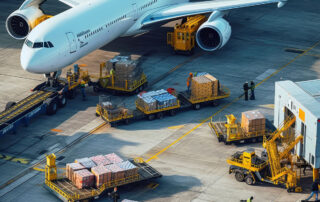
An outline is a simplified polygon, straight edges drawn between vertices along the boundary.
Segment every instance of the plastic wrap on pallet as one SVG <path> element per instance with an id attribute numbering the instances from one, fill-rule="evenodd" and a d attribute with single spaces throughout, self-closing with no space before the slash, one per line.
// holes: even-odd
<path id="1" fill-rule="evenodd" d="M 104 166 L 109 170 L 112 171 L 112 175 L 111 178 L 114 182 L 114 180 L 119 180 L 125 178 L 124 173 L 124 169 L 123 169 L 116 164 L 112 164 Z"/>
<path id="2" fill-rule="evenodd" d="M 101 104 L 103 108 L 108 109 L 113 109 L 113 104 L 111 102 L 107 101 L 108 102 L 102 102 Z"/>
<path id="3" fill-rule="evenodd" d="M 92 187 L 93 187 L 95 180 L 95 176 L 90 172 L 86 169 L 82 169 L 84 170 L 75 171 L 74 174 L 75 182 L 74 180 L 74 185 L 79 189 L 87 188 Z"/>
<path id="4" fill-rule="evenodd" d="M 93 167 L 97 166 L 96 165 L 90 158 L 83 158 L 79 159 L 76 159 L 75 162 L 78 163 L 79 163 L 85 167 L 85 168 L 90 169 Z"/>
<path id="5" fill-rule="evenodd" d="M 123 199 L 121 202 L 139 202 L 137 201 L 127 199 Z"/>
<path id="6" fill-rule="evenodd" d="M 123 162 L 123 159 L 118 156 L 118 155 L 114 153 L 111 153 L 104 156 L 110 161 L 110 162 L 114 164 Z"/>
<path id="7" fill-rule="evenodd" d="M 101 165 L 97 166 L 92 168 L 92 172 L 95 176 L 95 183 L 97 188 L 99 188 L 101 185 L 111 181 L 112 179 L 112 171 L 108 170 L 105 166 Z"/>
<path id="8" fill-rule="evenodd" d="M 97 165 L 107 165 L 113 163 L 109 161 L 105 156 L 101 155 L 97 155 L 97 156 L 90 157 L 91 160 Z"/>
<path id="9" fill-rule="evenodd" d="M 201 73 L 197 73 L 196 76 L 198 77 L 199 76 L 203 76 L 209 74 L 206 72 L 199 72 Z"/>
<path id="10" fill-rule="evenodd" d="M 133 176 L 138 174 L 138 170 L 137 166 L 136 166 L 129 161 L 128 160 L 121 163 L 116 164 L 123 169 L 125 174 L 125 177 L 128 177 Z"/>
<path id="11" fill-rule="evenodd" d="M 85 169 L 85 167 L 79 163 L 70 163 L 66 164 L 66 177 L 71 181 L 75 181 L 73 180 L 74 172 L 80 170 Z"/>

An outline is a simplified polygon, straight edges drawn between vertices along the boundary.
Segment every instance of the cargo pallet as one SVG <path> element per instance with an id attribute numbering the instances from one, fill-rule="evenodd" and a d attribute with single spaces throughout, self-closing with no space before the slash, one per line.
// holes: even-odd
<path id="1" fill-rule="evenodd" d="M 103 195 L 107 190 L 112 188 L 130 184 L 162 177 L 162 174 L 141 159 L 128 159 L 131 163 L 138 167 L 138 175 L 136 175 L 108 182 L 104 184 L 98 188 L 89 188 L 79 189 L 68 179 L 64 175 L 59 178 L 57 173 L 57 169 L 55 163 L 55 158 L 52 154 L 46 157 L 48 158 L 54 158 L 54 162 L 51 162 L 50 166 L 47 159 L 46 172 L 45 187 L 52 193 L 57 196 L 61 200 L 66 202 L 83 201 L 88 201 L 92 200 L 97 199 Z"/>
<path id="2" fill-rule="evenodd" d="M 240 131 L 239 133 L 235 134 L 229 134 L 228 136 L 227 128 L 226 126 L 227 122 L 214 122 L 211 120 L 208 124 L 213 134 L 217 136 L 219 142 L 224 142 L 224 144 L 229 145 L 233 143 L 247 143 L 254 142 L 252 143 L 258 142 L 262 142 L 264 136 L 269 137 L 272 132 L 276 130 L 276 129 L 271 122 L 267 119 L 266 120 L 266 130 L 264 131 L 250 132 L 246 132 L 242 130 L 240 125 L 238 122 L 238 127 Z"/>
<path id="3" fill-rule="evenodd" d="M 7 102 L 4 112 L 0 112 L 0 136 L 4 135 L 11 132 L 15 132 L 17 127 L 22 124 L 28 126 L 31 119 L 38 115 L 43 114 L 52 115 L 56 113 L 59 107 L 62 108 L 67 104 L 67 98 L 74 98 L 76 89 L 79 85 L 81 81 L 76 81 L 68 77 L 67 81 L 62 79 L 55 84 L 50 86 L 45 82 L 35 87 L 32 94 L 16 103 L 14 102 Z"/>
<path id="4" fill-rule="evenodd" d="M 119 93 L 132 94 L 136 94 L 140 92 L 147 87 L 148 83 L 146 75 L 143 72 L 140 79 L 133 82 L 133 84 L 129 85 L 127 79 L 125 82 L 125 86 L 123 87 L 116 86 L 114 81 L 115 79 L 113 75 L 109 75 L 105 76 L 102 75 L 103 68 L 105 64 L 103 62 L 100 66 L 100 72 L 99 81 L 93 84 L 93 90 L 96 92 L 102 91 L 106 91 L 111 93 L 114 94 Z"/>
<path id="5" fill-rule="evenodd" d="M 206 105 L 210 104 L 214 106 L 219 105 L 219 100 L 226 98 L 230 96 L 230 90 L 225 87 L 221 87 L 223 88 L 219 92 L 219 96 L 214 96 L 201 99 L 193 100 L 190 97 L 187 92 L 182 92 L 178 93 L 177 100 L 177 105 L 161 109 L 153 110 L 146 109 L 138 105 L 136 101 L 136 108 L 133 112 L 133 116 L 127 116 L 119 115 L 119 117 L 115 117 L 111 120 L 108 116 L 107 110 L 103 108 L 100 104 L 97 104 L 96 113 L 97 116 L 101 116 L 103 120 L 112 125 L 116 125 L 116 124 L 124 122 L 125 124 L 129 124 L 130 122 L 135 121 L 141 120 L 146 118 L 149 120 L 154 120 L 155 118 L 162 119 L 166 113 L 167 115 L 173 116 L 179 111 L 188 110 L 192 108 L 198 111 L 202 105 Z"/>

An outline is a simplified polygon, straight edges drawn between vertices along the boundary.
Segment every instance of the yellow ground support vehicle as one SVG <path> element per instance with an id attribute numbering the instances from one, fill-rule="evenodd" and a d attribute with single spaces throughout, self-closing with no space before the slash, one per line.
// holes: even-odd
<path id="1" fill-rule="evenodd" d="M 254 184 L 258 181 L 271 183 L 276 185 L 280 184 L 285 186 L 288 192 L 301 192 L 302 190 L 300 186 L 298 186 L 299 177 L 297 175 L 296 171 L 293 170 L 293 165 L 291 155 L 291 151 L 297 143 L 303 139 L 303 135 L 300 135 L 290 144 L 286 146 L 282 152 L 279 152 L 276 140 L 281 137 L 281 135 L 284 131 L 288 130 L 291 125 L 295 122 L 295 117 L 288 117 L 279 129 L 274 132 L 269 138 L 264 138 L 263 146 L 267 152 L 263 154 L 262 153 L 262 157 L 258 157 L 253 150 L 249 150 L 242 152 L 238 152 L 231 156 L 227 161 L 230 166 L 229 170 L 229 174 L 234 173 L 236 180 L 240 182 L 244 181 L 250 185 Z M 281 160 L 288 159 L 291 163 L 291 169 L 281 164 Z"/>
<path id="2" fill-rule="evenodd" d="M 65 173 L 59 173 L 55 162 L 56 158 L 55 154 L 51 154 L 47 156 L 47 162 L 45 168 L 45 184 L 47 189 L 56 196 L 63 201 L 69 202 L 82 201 L 91 201 L 98 198 L 108 189 L 124 185 L 156 178 L 163 176 L 159 172 L 146 163 L 140 158 L 134 159 L 128 159 L 131 163 L 138 167 L 138 175 L 135 175 L 117 180 L 111 181 L 102 185 L 101 187 L 97 188 L 90 188 L 78 189 L 70 180 L 66 178 Z"/>
<path id="3" fill-rule="evenodd" d="M 174 32 L 168 32 L 167 35 L 167 44 L 172 46 L 175 53 L 177 52 L 181 52 L 185 53 L 192 54 L 194 50 L 196 42 L 195 41 L 195 36 L 198 29 L 206 20 L 206 17 L 202 15 L 197 15 L 195 16 L 187 17 L 187 21 L 184 23 L 180 25 L 177 24 L 174 28 Z"/>
<path id="4" fill-rule="evenodd" d="M 271 133 L 275 130 L 275 128 L 269 120 L 266 120 L 266 130 L 253 132 L 246 132 L 241 126 L 241 124 L 236 122 L 237 118 L 232 114 L 228 115 L 226 115 L 227 121 L 228 122 L 214 122 L 211 118 L 211 120 L 208 124 L 212 131 L 217 137 L 219 142 L 223 142 L 227 145 L 233 143 L 239 143 L 258 142 L 262 142 L 264 136 L 269 137 Z"/>
<path id="5" fill-rule="evenodd" d="M 105 63 L 101 63 L 100 66 L 100 74 L 98 83 L 95 84 L 93 88 L 95 92 L 99 92 L 101 90 L 106 90 L 112 93 L 120 92 L 127 93 L 134 93 L 136 94 L 143 90 L 143 89 L 147 87 L 147 78 L 145 74 L 143 72 L 139 80 L 135 80 L 134 82 L 129 84 L 129 83 L 126 79 L 125 84 L 123 87 L 117 86 L 115 84 L 115 79 L 114 75 L 110 75 L 110 73 L 104 71 Z"/>

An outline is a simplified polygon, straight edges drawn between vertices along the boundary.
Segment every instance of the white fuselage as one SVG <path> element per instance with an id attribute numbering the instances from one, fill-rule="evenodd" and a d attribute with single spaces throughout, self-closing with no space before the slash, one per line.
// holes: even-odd
<path id="1" fill-rule="evenodd" d="M 24 69 L 33 73 L 48 73 L 58 71 L 67 66 L 73 63 L 82 57 L 99 48 L 107 44 L 117 38 L 124 35 L 132 35 L 141 32 L 139 25 L 138 27 L 139 18 L 153 11 L 153 9 L 177 3 L 188 2 L 188 0 L 97 0 L 88 0 L 87 2 L 59 14 L 41 23 L 30 32 L 22 49 L 21 54 L 21 64 Z"/>

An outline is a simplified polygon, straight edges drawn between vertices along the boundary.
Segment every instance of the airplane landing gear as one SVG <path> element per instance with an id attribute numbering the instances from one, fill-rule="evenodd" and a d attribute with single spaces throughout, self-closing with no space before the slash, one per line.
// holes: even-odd
<path id="1" fill-rule="evenodd" d="M 61 70 L 57 71 L 52 73 L 54 74 L 49 73 L 45 74 L 45 78 L 47 79 L 46 84 L 49 87 L 57 87 L 59 84 L 58 80 L 61 74 Z"/>

